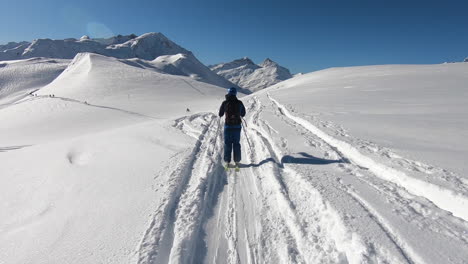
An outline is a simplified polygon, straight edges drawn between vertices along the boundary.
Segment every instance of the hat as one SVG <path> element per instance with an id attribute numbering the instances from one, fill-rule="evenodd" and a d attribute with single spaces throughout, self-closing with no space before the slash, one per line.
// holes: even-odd
<path id="1" fill-rule="evenodd" d="M 234 95 L 234 97 L 237 93 L 237 89 L 233 87 L 232 87 L 228 89 L 228 95 Z"/>

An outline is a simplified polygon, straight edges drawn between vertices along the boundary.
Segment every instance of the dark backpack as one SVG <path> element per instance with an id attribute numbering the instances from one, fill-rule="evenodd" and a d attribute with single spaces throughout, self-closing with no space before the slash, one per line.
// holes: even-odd
<path id="1" fill-rule="evenodd" d="M 225 124 L 228 125 L 240 125 L 241 123 L 240 110 L 240 101 L 236 100 L 227 100 L 225 106 Z"/>

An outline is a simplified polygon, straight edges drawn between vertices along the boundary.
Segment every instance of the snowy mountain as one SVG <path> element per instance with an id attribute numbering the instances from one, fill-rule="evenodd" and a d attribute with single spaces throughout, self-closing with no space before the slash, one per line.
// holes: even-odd
<path id="1" fill-rule="evenodd" d="M 203 64 L 191 53 L 188 54 L 162 55 L 151 61 L 148 61 L 135 58 L 136 59 L 120 60 L 123 62 L 130 65 L 156 71 L 174 75 L 188 76 L 196 80 L 216 85 L 224 88 L 235 87 L 239 87 L 220 76 L 216 74 Z M 247 94 L 251 92 L 245 89 L 239 88 L 239 92 Z"/>
<path id="2" fill-rule="evenodd" d="M 160 33 L 149 33 L 139 36 L 132 35 L 124 36 L 120 35 L 105 39 L 91 39 L 87 36 L 83 36 L 79 40 L 73 39 L 58 40 L 44 39 L 40 39 L 36 40 L 31 43 L 26 42 L 16 43 L 12 42 L 0 47 L 0 63 L 3 59 L 3 65 L 7 65 L 7 71 L 0 72 L 0 76 L 8 74 L 13 71 L 14 64 L 7 62 L 13 60 L 18 61 L 22 60 L 24 61 L 16 66 L 28 64 L 29 60 L 24 60 L 27 58 L 44 58 L 44 62 L 49 58 L 61 58 L 60 70 L 65 69 L 64 63 L 68 60 L 72 59 L 80 53 L 85 53 L 89 52 L 115 58 L 121 59 L 121 62 L 138 67 L 152 69 L 169 74 L 188 76 L 200 81 L 216 85 L 225 88 L 237 86 L 220 76 L 212 72 L 209 68 L 204 65 L 189 51 L 176 44 Z M 11 93 L 15 93 L 14 89 L 8 88 L 0 83 L 0 97 L 6 94 L 6 89 Z M 28 76 L 21 77 L 23 71 L 19 70 L 14 78 L 21 79 L 26 79 L 30 80 Z M 28 88 L 32 91 L 37 85 L 23 85 L 23 89 Z M 40 74 L 45 80 L 52 81 L 44 75 Z M 250 91 L 241 89 L 240 92 L 246 93 L 250 93 Z M 55 71 L 54 77 L 57 77 L 60 71 Z M 22 90 L 17 86 L 18 90 Z M 0 80 L 4 82 L 7 80 Z"/>
<path id="3" fill-rule="evenodd" d="M 255 63 L 247 57 L 229 62 L 209 66 L 212 71 L 243 88 L 247 89 L 254 92 L 275 84 L 282 81 L 293 77 L 288 69 L 284 68 L 268 58 L 263 61 L 260 65 L 255 64 Z"/>
<path id="4" fill-rule="evenodd" d="M 78 40 L 76 39 L 53 40 L 49 39 L 39 39 L 35 40 L 31 43 L 26 42 L 16 43 L 10 43 L 0 47 L 0 61 L 11 60 L 16 60 L 37 57 L 72 59 L 79 53 L 90 52 L 107 56 L 119 58 L 139 58 L 147 60 L 152 60 L 161 55 L 171 55 L 181 53 L 190 54 L 191 52 L 179 46 L 160 33 L 147 33 L 137 37 L 136 35 L 123 36 L 119 35 L 108 39 L 94 39 L 84 36 Z"/>
<path id="5" fill-rule="evenodd" d="M 10 42 L 4 45 L 0 45 L 0 51 L 1 51 L 4 52 L 2 51 L 13 49 L 19 47 L 19 46 L 28 45 L 31 43 L 24 41 L 22 42 L 18 42 L 20 43 L 14 42 Z"/>

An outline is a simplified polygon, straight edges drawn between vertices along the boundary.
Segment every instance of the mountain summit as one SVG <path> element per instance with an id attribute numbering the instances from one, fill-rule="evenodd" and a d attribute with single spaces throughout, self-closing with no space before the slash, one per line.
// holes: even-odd
<path id="1" fill-rule="evenodd" d="M 241 87 L 249 90 L 253 92 L 257 91 L 275 84 L 279 82 L 293 77 L 289 71 L 289 70 L 281 66 L 269 58 L 265 59 L 260 65 L 255 64 L 251 59 L 246 57 L 226 63 L 222 63 L 209 66 L 211 70 L 235 84 Z"/>
<path id="2" fill-rule="evenodd" d="M 79 53 L 89 52 L 122 59 L 137 58 L 148 60 L 153 60 L 159 56 L 164 55 L 172 55 L 181 53 L 186 54 L 191 54 L 191 52 L 174 43 L 161 33 L 153 33 L 144 34 L 140 36 L 133 35 L 124 36 L 120 35 L 105 39 L 94 39 L 84 36 L 79 39 L 70 38 L 62 40 L 42 39 L 37 39 L 32 42 L 10 43 L 7 45 L 0 46 L 0 61 L 26 59 L 36 57 L 42 57 L 66 59 L 72 59 Z"/>
<path id="3" fill-rule="evenodd" d="M 42 58 L 64 59 L 64 61 L 79 57 L 83 54 L 92 53 L 115 58 L 128 65 L 168 74 L 186 76 L 199 81 L 226 88 L 237 86 L 229 81 L 213 72 L 196 58 L 191 51 L 186 50 L 169 39 L 161 33 L 147 33 L 140 36 L 132 34 L 127 36 L 119 35 L 109 38 L 101 38 L 93 39 L 86 35 L 78 39 L 71 38 L 62 40 L 42 39 L 38 39 L 31 42 L 11 42 L 5 45 L 0 45 L 0 61 L 17 60 L 21 60 L 41 57 Z M 49 74 L 56 77 L 65 68 L 61 65 L 60 69 Z M 47 69 L 55 69 L 55 67 L 47 67 L 51 63 L 44 62 Z M 22 87 L 9 91 L 9 93 L 13 93 Z M 249 93 L 249 91 L 240 89 L 240 92 Z M 5 89 L 0 88 L 0 92 L 5 92 Z"/>

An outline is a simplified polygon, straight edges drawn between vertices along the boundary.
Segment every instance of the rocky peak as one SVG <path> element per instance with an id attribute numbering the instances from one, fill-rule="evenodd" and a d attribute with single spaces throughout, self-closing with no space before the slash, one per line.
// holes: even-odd
<path id="1" fill-rule="evenodd" d="M 274 66 L 272 67 L 278 66 L 278 64 L 269 58 L 267 58 L 259 65 L 262 67 L 270 67 Z"/>
<path id="2" fill-rule="evenodd" d="M 253 61 L 246 57 L 243 58 L 235 60 L 231 62 L 214 65 L 210 66 L 211 70 L 227 79 L 228 80 L 242 88 L 244 88 L 254 92 L 272 85 L 284 80 L 291 78 L 292 76 L 289 70 L 279 65 L 268 57 L 259 65 L 255 64 Z"/>

